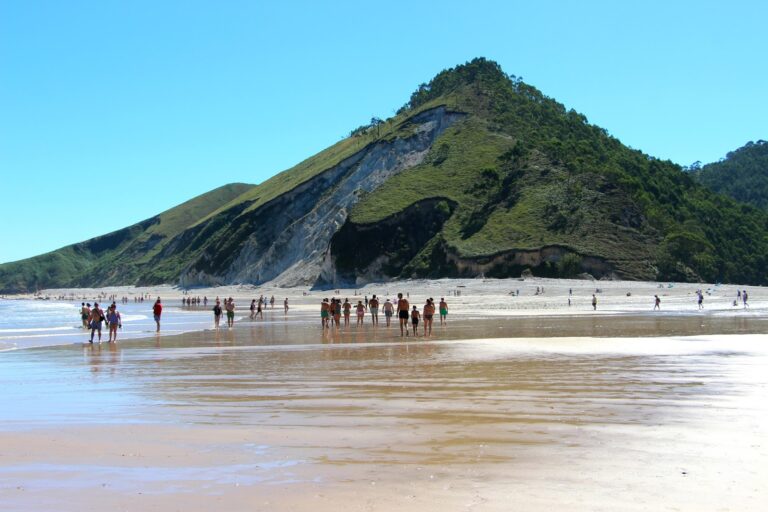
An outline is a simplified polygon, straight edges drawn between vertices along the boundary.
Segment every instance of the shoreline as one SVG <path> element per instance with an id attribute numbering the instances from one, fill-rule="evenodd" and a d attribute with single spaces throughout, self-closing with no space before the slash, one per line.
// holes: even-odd
<path id="1" fill-rule="evenodd" d="M 397 290 L 414 291 L 411 303 L 420 306 L 424 297 L 445 297 L 449 304 L 449 326 L 458 321 L 487 322 L 514 322 L 529 324 L 535 320 L 559 322 L 586 318 L 595 319 L 646 318 L 668 319 L 673 318 L 699 318 L 708 323 L 742 318 L 751 323 L 768 316 L 768 287 L 749 287 L 751 308 L 745 310 L 740 303 L 733 307 L 737 286 L 629 281 L 590 281 L 535 278 L 523 281 L 519 279 L 463 279 L 411 280 L 367 285 L 358 289 L 341 289 L 338 294 L 333 291 L 313 292 L 304 288 L 277 288 L 246 286 L 235 286 L 198 289 L 188 296 L 209 297 L 209 305 L 179 306 L 185 290 L 168 286 L 140 288 L 126 287 L 112 287 L 96 289 L 53 289 L 43 291 L 54 296 L 73 294 L 83 297 L 100 297 L 114 295 L 128 297 L 128 305 L 118 304 L 118 308 L 149 309 L 154 297 L 161 296 L 167 311 L 184 314 L 195 313 L 198 324 L 189 329 L 181 328 L 184 333 L 216 333 L 212 327 L 203 327 L 205 314 L 211 308 L 215 297 L 234 297 L 238 306 L 235 330 L 256 326 L 260 323 L 279 325 L 301 321 L 311 323 L 319 320 L 319 303 L 325 296 L 350 297 L 353 302 L 377 294 L 383 299 L 393 297 Z M 275 309 L 265 308 L 267 319 L 251 321 L 247 309 L 251 298 L 258 298 L 262 293 L 265 297 L 276 296 Z M 697 309 L 694 293 L 696 289 L 706 290 L 705 309 Z M 117 341 L 123 343 L 156 338 L 153 331 Z M 79 344 L 62 334 L 56 334 L 63 341 L 44 346 Z M 662 299 L 661 311 L 652 311 L 652 300 L 657 293 Z M 284 321 L 282 315 L 282 300 L 288 297 L 290 310 Z M 590 299 L 597 289 L 598 307 L 596 311 L 591 308 Z M 47 303 L 77 303 L 87 299 L 78 298 L 73 301 L 50 299 Z M 132 303 L 132 296 L 151 296 L 142 303 Z M 18 295 L 4 300 L 31 300 L 28 295 Z M 24 350 L 25 346 L 9 346 L 1 351 Z M 370 315 L 366 314 L 364 331 L 371 329 Z M 552 332 L 542 328 L 540 336 L 553 336 Z M 601 335 L 598 330 L 592 336 L 617 336 L 615 332 Z M 27 336 L 45 339 L 45 334 L 34 335 Z M 694 335 L 700 330 L 691 322 Z M 72 332 L 71 337 L 80 338 L 80 333 Z M 325 334 L 317 327 L 318 338 Z M 161 329 L 160 337 L 170 336 Z M 384 315 L 380 314 L 380 323 L 384 323 Z M 348 330 L 355 333 L 355 326 Z M 227 332 L 223 326 L 219 332 Z"/>

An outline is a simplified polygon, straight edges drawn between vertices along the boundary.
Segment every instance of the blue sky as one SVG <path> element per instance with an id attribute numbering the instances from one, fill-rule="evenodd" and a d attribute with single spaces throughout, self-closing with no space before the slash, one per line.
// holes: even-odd
<path id="1" fill-rule="evenodd" d="M 597 1 L 353 2 L 121 1 L 0 1 L 0 263 L 28 257 L 130 225 L 228 182 L 258 183 L 325 148 L 373 116 L 388 117 L 407 100 L 413 90 L 441 70 L 480 56 L 498 61 L 506 72 L 515 74 L 607 130 L 629 146 L 681 164 L 714 161 L 750 140 L 768 139 L 767 3 L 755 1 L 655 1 L 633 2 Z"/>

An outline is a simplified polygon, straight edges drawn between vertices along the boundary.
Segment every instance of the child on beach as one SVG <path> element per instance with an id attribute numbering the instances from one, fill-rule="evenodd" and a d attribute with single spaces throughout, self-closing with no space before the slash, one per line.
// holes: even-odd
<path id="1" fill-rule="evenodd" d="M 657 294 L 656 296 L 655 294 L 655 299 L 654 310 L 660 310 L 660 299 Z"/>
<path id="2" fill-rule="evenodd" d="M 362 326 L 363 324 L 365 312 L 365 307 L 362 301 L 358 301 L 358 305 L 356 306 L 357 320 L 357 326 Z"/>
<path id="3" fill-rule="evenodd" d="M 411 320 L 414 336 L 418 336 L 418 327 L 420 315 L 416 305 L 415 304 L 412 308 L 411 315 Z"/>

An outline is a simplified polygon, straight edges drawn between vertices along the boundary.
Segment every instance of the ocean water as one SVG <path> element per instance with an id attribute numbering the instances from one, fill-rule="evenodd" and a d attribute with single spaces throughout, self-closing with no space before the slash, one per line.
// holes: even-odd
<path id="1" fill-rule="evenodd" d="M 0 300 L 0 351 L 45 346 L 80 344 L 89 340 L 90 330 L 83 329 L 80 317 L 81 302 L 36 300 Z M 213 324 L 211 306 L 189 309 L 171 305 L 164 305 L 161 326 L 162 334 L 176 334 L 210 328 Z M 122 328 L 118 332 L 118 340 L 134 339 L 153 335 L 156 329 L 152 313 L 153 301 L 141 303 L 118 304 L 118 310 L 121 314 Z M 109 336 L 106 324 L 102 330 L 102 340 L 106 341 Z"/>

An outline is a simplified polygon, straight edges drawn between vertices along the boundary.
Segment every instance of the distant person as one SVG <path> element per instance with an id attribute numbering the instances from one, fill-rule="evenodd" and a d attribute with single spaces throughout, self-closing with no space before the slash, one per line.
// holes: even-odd
<path id="1" fill-rule="evenodd" d="M 263 316 L 263 312 L 262 303 L 259 301 L 256 305 L 256 316 L 262 319 L 264 318 Z"/>
<path id="2" fill-rule="evenodd" d="M 328 299 L 326 297 L 321 303 L 321 309 L 320 313 L 321 319 L 321 324 L 323 328 L 328 327 L 329 307 Z"/>
<path id="3" fill-rule="evenodd" d="M 439 307 L 440 321 L 441 325 L 447 322 L 448 307 L 447 303 L 444 298 L 440 299 Z"/>
<path id="4" fill-rule="evenodd" d="M 160 297 L 158 297 L 153 307 L 153 316 L 156 323 L 156 332 L 160 332 L 160 326 L 162 311 L 162 306 Z"/>
<path id="5" fill-rule="evenodd" d="M 362 326 L 364 322 L 365 308 L 365 307 L 362 301 L 358 301 L 358 305 L 356 307 L 357 321 L 356 325 L 358 326 Z"/>
<path id="6" fill-rule="evenodd" d="M 424 329 L 424 336 L 431 336 L 432 330 L 433 317 L 435 312 L 434 302 L 432 298 L 428 298 L 426 302 L 423 309 Z"/>
<path id="7" fill-rule="evenodd" d="M 351 308 L 352 306 L 347 297 L 345 300 L 342 307 L 343 311 L 344 319 L 344 323 L 345 327 L 349 325 L 351 312 Z"/>
<path id="8" fill-rule="evenodd" d="M 203 299 L 203 303 L 204 307 L 207 306 L 208 302 L 207 296 L 204 296 Z"/>
<path id="9" fill-rule="evenodd" d="M 378 315 L 379 301 L 376 295 L 374 294 L 368 304 L 372 319 L 372 325 L 378 326 Z"/>
<path id="10" fill-rule="evenodd" d="M 340 328 L 340 321 L 342 312 L 342 308 L 341 299 L 333 299 L 333 320 L 336 328 Z"/>
<path id="11" fill-rule="evenodd" d="M 749 305 L 748 304 L 748 295 L 746 290 L 743 290 L 742 294 L 742 298 L 744 307 L 744 309 L 748 309 Z"/>
<path id="12" fill-rule="evenodd" d="M 236 310 L 234 299 L 231 297 L 226 301 L 225 306 L 227 318 L 228 328 L 232 328 L 234 324 L 235 312 L 235 308 Z"/>
<path id="13" fill-rule="evenodd" d="M 122 327 L 121 322 L 121 314 L 117 311 L 117 307 L 114 303 L 109 309 L 106 317 L 109 325 L 109 342 L 117 342 L 117 330 Z"/>
<path id="14" fill-rule="evenodd" d="M 660 310 L 660 297 L 659 299 L 658 295 L 653 296 L 655 297 L 654 310 Z"/>
<path id="15" fill-rule="evenodd" d="M 275 298 L 273 294 L 270 299 L 270 309 L 274 309 Z"/>
<path id="16" fill-rule="evenodd" d="M 93 343 L 94 337 L 95 332 L 98 331 L 98 342 L 101 343 L 102 331 L 102 323 L 105 319 L 103 311 L 99 307 L 98 303 L 95 302 L 93 307 L 90 311 L 89 320 L 89 324 L 91 331 L 89 343 Z"/>
<path id="17" fill-rule="evenodd" d="M 284 301 L 284 313 L 287 314 L 289 310 L 289 304 L 287 296 Z"/>
<path id="18" fill-rule="evenodd" d="M 402 293 L 398 293 L 397 296 L 398 298 L 397 307 L 399 322 L 400 326 L 401 336 L 408 335 L 408 328 L 409 308 L 410 308 L 408 300 L 404 298 Z"/>
<path id="19" fill-rule="evenodd" d="M 217 297 L 214 307 L 213 306 L 214 320 L 215 328 L 219 330 L 220 319 L 222 314 L 222 310 L 220 301 Z"/>
<path id="20" fill-rule="evenodd" d="M 250 318 L 252 319 L 255 317 L 256 313 L 256 299 L 252 299 L 252 301 L 250 305 Z"/>
<path id="21" fill-rule="evenodd" d="M 385 316 L 386 326 L 390 328 L 391 318 L 393 315 L 394 307 L 390 299 L 386 299 L 386 300 L 383 306 L 383 311 Z"/>
<path id="22" fill-rule="evenodd" d="M 88 320 L 90 316 L 90 303 L 87 307 L 86 305 L 87 304 L 83 302 L 81 308 L 81 317 L 83 328 L 87 329 L 88 327 Z"/>
<path id="23" fill-rule="evenodd" d="M 365 295 L 364 298 L 364 302 L 365 310 L 367 311 L 369 307 L 369 301 L 367 295 Z"/>
<path id="24" fill-rule="evenodd" d="M 703 309 L 703 304 L 704 298 L 703 294 L 701 290 L 697 290 L 696 293 L 698 298 L 697 301 L 698 305 L 698 309 Z"/>
<path id="25" fill-rule="evenodd" d="M 420 316 L 420 314 L 416 305 L 412 307 L 411 315 L 412 331 L 413 329 L 414 336 L 418 336 L 418 327 Z"/>
<path id="26" fill-rule="evenodd" d="M 597 303 L 597 299 L 595 294 L 593 294 L 591 303 L 592 303 L 593 310 L 596 310 Z"/>

